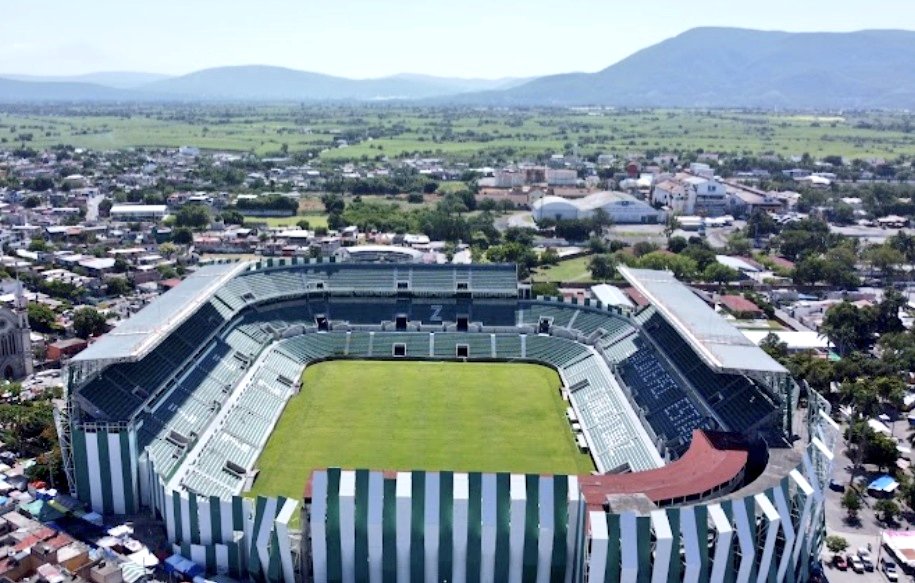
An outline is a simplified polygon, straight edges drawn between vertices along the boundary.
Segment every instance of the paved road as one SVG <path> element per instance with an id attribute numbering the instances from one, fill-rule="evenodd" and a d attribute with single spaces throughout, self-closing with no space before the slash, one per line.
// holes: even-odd
<path id="1" fill-rule="evenodd" d="M 859 512 L 860 523 L 852 525 L 845 522 L 846 511 L 841 505 L 842 494 L 831 490 L 827 490 L 826 499 L 826 514 L 827 534 L 837 534 L 843 536 L 849 543 L 849 551 L 853 552 L 863 546 L 871 545 L 872 553 L 876 564 L 878 558 L 887 552 L 881 548 L 881 532 L 888 527 L 876 520 L 875 514 L 870 508 L 876 500 L 868 496 L 863 497 L 864 508 Z M 887 581 L 883 573 L 878 570 L 861 574 L 849 570 L 844 572 L 834 568 L 829 564 L 832 557 L 828 550 L 824 550 L 823 563 L 826 568 L 825 572 L 830 582 L 838 583 L 869 582 L 874 583 Z M 836 453 L 836 460 L 832 478 L 846 485 L 850 482 L 852 463 L 846 455 L 844 445 Z M 891 424 L 895 437 L 904 437 L 907 433 L 907 421 L 902 419 Z M 913 528 L 915 524 L 902 518 L 895 529 Z M 903 573 L 899 581 L 909 581 Z"/>
<path id="2" fill-rule="evenodd" d="M 86 222 L 92 222 L 97 221 L 99 213 L 98 211 L 98 207 L 101 202 L 105 197 L 101 195 L 97 196 L 87 198 L 87 207 Z"/>

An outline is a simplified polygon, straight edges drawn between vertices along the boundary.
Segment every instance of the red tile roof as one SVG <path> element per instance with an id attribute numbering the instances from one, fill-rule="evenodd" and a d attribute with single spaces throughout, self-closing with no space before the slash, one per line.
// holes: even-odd
<path id="1" fill-rule="evenodd" d="M 760 313 L 763 311 L 755 303 L 741 296 L 735 295 L 724 295 L 719 299 L 726 309 L 732 313 Z"/>
<path id="2" fill-rule="evenodd" d="M 661 468 L 626 474 L 581 476 L 579 480 L 586 503 L 593 508 L 602 506 L 607 496 L 613 494 L 643 494 L 654 502 L 677 499 L 701 494 L 727 484 L 741 473 L 746 465 L 748 457 L 747 445 L 733 434 L 694 430 L 690 447 L 679 459 Z"/>

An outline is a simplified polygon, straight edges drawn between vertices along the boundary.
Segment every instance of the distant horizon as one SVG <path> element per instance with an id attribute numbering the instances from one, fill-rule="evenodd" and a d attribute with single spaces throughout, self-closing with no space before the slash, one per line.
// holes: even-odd
<path id="1" fill-rule="evenodd" d="M 770 0 L 764 11 L 719 0 L 697 0 L 688 5 L 674 0 L 648 0 L 639 4 L 595 3 L 591 0 L 567 0 L 560 9 L 546 0 L 528 0 L 526 4 L 465 0 L 458 9 L 442 0 L 399 0 L 396 6 L 375 0 L 315 0 L 306 4 L 287 0 L 260 0 L 257 5 L 238 7 L 211 0 L 182 1 L 162 0 L 154 6 L 139 7 L 110 0 L 87 0 L 79 3 L 51 0 L 45 3 L 20 5 L 0 22 L 0 75 L 77 76 L 114 72 L 180 76 L 203 69 L 250 64 L 281 67 L 351 79 L 374 79 L 403 74 L 482 80 L 540 77 L 554 74 L 599 71 L 644 48 L 698 27 L 723 27 L 786 32 L 852 32 L 864 30 L 915 30 L 915 11 L 903 0 L 875 0 L 857 10 L 837 10 L 834 3 L 821 0 L 799 3 L 792 0 Z"/>
<path id="2" fill-rule="evenodd" d="M 0 78 L 33 78 L 38 81 L 57 78 L 67 79 L 105 75 L 145 75 L 166 78 L 176 78 L 211 69 L 244 68 L 274 68 L 300 72 L 317 74 L 358 81 L 365 81 L 407 76 L 449 79 L 491 81 L 505 81 L 536 78 L 559 74 L 594 73 L 614 65 L 648 46 L 639 48 L 615 61 L 592 71 L 576 70 L 568 70 L 538 75 L 508 75 L 496 77 L 454 75 L 443 73 L 427 73 L 407 70 L 380 75 L 364 77 L 351 76 L 338 73 L 263 62 L 258 63 L 218 64 L 177 73 L 171 73 L 146 70 L 95 70 L 71 73 L 47 74 L 0 71 Z M 738 29 L 761 32 L 805 34 L 847 34 L 869 32 L 915 32 L 915 30 L 896 27 L 888 28 L 863 28 L 844 31 L 794 31 L 774 29 L 766 29 L 738 26 L 715 26 L 710 25 L 692 27 L 660 41 L 663 42 L 697 29 Z"/>
<path id="3" fill-rule="evenodd" d="M 301 72 L 312 73 L 354 80 L 372 80 L 403 76 L 429 77 L 433 78 L 448 79 L 495 81 L 525 79 L 530 77 L 505 76 L 501 77 L 466 77 L 451 75 L 441 75 L 406 71 L 373 77 L 351 77 L 338 74 L 264 63 L 249 63 L 243 64 L 215 65 L 178 74 L 164 73 L 151 71 L 131 70 L 97 70 L 67 74 L 47 74 L 49 75 L 0 71 L 0 78 L 26 78 L 30 77 L 39 80 L 54 78 L 75 78 L 102 75 L 141 75 L 160 76 L 164 78 L 180 77 L 201 71 L 211 69 L 263 67 L 284 69 Z"/>

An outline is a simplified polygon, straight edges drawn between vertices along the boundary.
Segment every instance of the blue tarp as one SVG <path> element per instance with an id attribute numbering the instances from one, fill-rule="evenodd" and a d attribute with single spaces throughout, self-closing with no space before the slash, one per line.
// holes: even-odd
<path id="1" fill-rule="evenodd" d="M 176 572 L 190 577 L 194 577 L 204 573 L 204 569 L 192 561 L 178 554 L 174 554 L 165 560 L 164 570 L 169 573 Z"/>
<path id="2" fill-rule="evenodd" d="M 875 490 L 885 492 L 893 491 L 899 485 L 891 475 L 884 475 L 877 478 L 870 483 L 868 487 L 869 490 Z"/>

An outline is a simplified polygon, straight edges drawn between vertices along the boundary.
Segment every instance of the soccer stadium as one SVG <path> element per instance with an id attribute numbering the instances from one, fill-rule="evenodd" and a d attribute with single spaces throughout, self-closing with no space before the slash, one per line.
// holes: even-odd
<path id="1" fill-rule="evenodd" d="M 67 398 L 55 413 L 66 470 L 73 494 L 100 514 L 145 515 L 162 521 L 172 548 L 215 574 L 260 581 L 716 581 L 807 581 L 823 539 L 823 489 L 830 473 L 838 431 L 823 400 L 810 392 L 807 408 L 798 409 L 800 388 L 785 370 L 668 272 L 619 268 L 644 305 L 636 310 L 532 296 L 512 265 L 434 265 L 266 259 L 205 265 L 69 361 Z"/>

